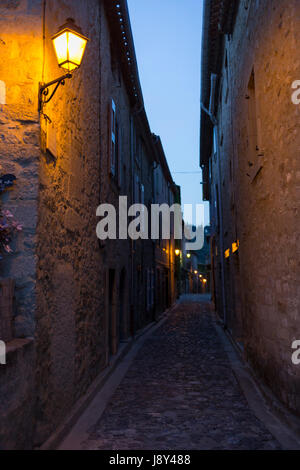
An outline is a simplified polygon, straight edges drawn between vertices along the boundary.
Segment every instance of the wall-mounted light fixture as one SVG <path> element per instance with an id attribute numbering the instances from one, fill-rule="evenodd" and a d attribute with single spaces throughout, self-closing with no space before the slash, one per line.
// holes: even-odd
<path id="1" fill-rule="evenodd" d="M 189 259 L 191 258 L 191 254 L 189 252 L 187 255 L 188 260 Z"/>
<path id="2" fill-rule="evenodd" d="M 232 252 L 233 254 L 237 252 L 239 249 L 239 239 L 238 241 L 233 243 L 232 246 Z"/>
<path id="3" fill-rule="evenodd" d="M 68 72 L 57 79 L 47 83 L 40 83 L 39 90 L 39 113 L 42 109 L 44 104 L 47 104 L 53 97 L 60 85 L 64 85 L 66 79 L 72 78 L 72 72 L 80 67 L 86 47 L 86 45 L 89 39 L 83 36 L 81 28 L 77 26 L 72 18 L 68 18 L 65 24 L 60 27 L 58 33 L 53 36 L 52 39 L 59 67 L 60 67 Z M 48 99 L 49 92 L 49 88 L 54 85 L 56 85 L 50 97 Z"/>
<path id="4" fill-rule="evenodd" d="M 180 249 L 175 249 L 175 255 L 178 256 L 180 255 Z"/>

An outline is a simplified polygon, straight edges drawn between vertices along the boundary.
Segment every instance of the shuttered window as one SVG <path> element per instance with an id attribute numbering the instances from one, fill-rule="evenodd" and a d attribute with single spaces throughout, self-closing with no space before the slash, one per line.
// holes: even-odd
<path id="1" fill-rule="evenodd" d="M 114 100 L 111 100 L 110 108 L 109 113 L 109 119 L 110 141 L 110 160 L 109 164 L 110 168 L 110 173 L 114 176 L 116 175 L 116 171 L 117 143 L 117 132 L 116 111 L 116 106 Z"/>

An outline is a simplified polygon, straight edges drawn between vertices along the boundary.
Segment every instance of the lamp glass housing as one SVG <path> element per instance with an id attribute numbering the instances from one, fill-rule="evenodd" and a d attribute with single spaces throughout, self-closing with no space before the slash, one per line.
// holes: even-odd
<path id="1" fill-rule="evenodd" d="M 69 23 L 71 27 L 67 24 L 55 35 L 52 38 L 53 43 L 59 67 L 71 72 L 80 66 L 81 64 L 88 40 L 89 39 L 85 37 L 80 33 L 72 28 L 73 23 Z M 77 29 L 75 25 L 74 23 L 75 28 Z"/>

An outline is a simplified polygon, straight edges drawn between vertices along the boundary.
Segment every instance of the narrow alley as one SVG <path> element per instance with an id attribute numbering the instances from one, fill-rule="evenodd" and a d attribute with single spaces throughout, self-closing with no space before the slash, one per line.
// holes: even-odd
<path id="1" fill-rule="evenodd" d="M 178 449 L 218 450 L 227 449 L 236 450 L 281 449 L 280 445 L 250 408 L 233 373 L 229 360 L 214 325 L 215 321 L 208 298 L 204 296 L 184 296 L 160 327 L 148 337 L 132 362 L 125 376 L 116 390 L 112 395 L 106 408 L 101 417 L 97 416 L 97 399 L 62 444 L 60 449 L 109 450 L 159 450 Z"/>
<path id="2" fill-rule="evenodd" d="M 70 450 L 98 450 L 97 459 L 118 456 L 120 451 L 154 454 L 191 452 L 190 462 L 162 462 L 167 464 L 194 464 L 193 455 L 203 450 L 300 450 L 300 272 L 299 268 L 300 110 L 300 0 L 0 0 L 0 451 Z"/>

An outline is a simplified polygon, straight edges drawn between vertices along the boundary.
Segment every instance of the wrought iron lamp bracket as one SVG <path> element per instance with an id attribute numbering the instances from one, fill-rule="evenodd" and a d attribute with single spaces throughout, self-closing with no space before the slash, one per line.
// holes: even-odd
<path id="1" fill-rule="evenodd" d="M 40 83 L 39 86 L 39 105 L 38 109 L 40 113 L 41 113 L 45 104 L 49 103 L 55 94 L 60 85 L 63 86 L 65 85 L 65 79 L 69 79 L 73 78 L 71 73 L 67 73 L 57 79 L 47 83 Z M 49 92 L 50 94 L 49 88 L 55 85 L 55 87 L 48 99 Z"/>

